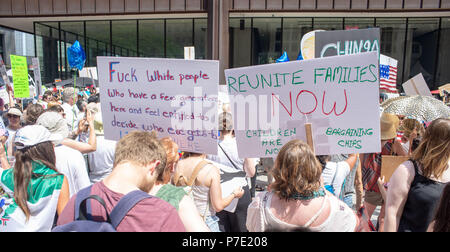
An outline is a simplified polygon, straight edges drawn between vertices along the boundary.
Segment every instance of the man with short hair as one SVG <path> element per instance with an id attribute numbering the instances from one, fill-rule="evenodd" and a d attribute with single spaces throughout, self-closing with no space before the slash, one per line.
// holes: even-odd
<path id="1" fill-rule="evenodd" d="M 166 162 L 166 154 L 164 149 L 154 133 L 135 131 L 123 137 L 117 144 L 116 147 L 114 163 L 112 173 L 102 181 L 94 184 L 91 189 L 91 195 L 96 195 L 104 200 L 108 214 L 113 209 L 123 196 L 133 191 L 138 190 L 146 192 L 150 191 L 159 175 L 163 172 Z M 156 197 L 150 197 L 142 200 L 133 207 L 131 209 L 117 227 L 117 231 L 126 232 L 184 232 L 185 228 L 179 217 L 176 209 L 168 203 Z M 60 216 L 57 225 L 63 225 L 68 223 L 74 221 L 75 203 L 75 195 L 71 199 Z M 92 201 L 91 206 L 91 213 L 94 220 L 101 221 L 106 221 L 107 215 L 102 205 Z"/>
<path id="2" fill-rule="evenodd" d="M 76 131 L 77 125 L 77 111 L 76 106 L 73 105 L 76 103 L 75 89 L 72 87 L 68 87 L 64 89 L 62 97 L 63 104 L 61 105 L 64 110 L 64 112 L 66 115 L 66 119 L 69 131 L 72 132 Z"/>

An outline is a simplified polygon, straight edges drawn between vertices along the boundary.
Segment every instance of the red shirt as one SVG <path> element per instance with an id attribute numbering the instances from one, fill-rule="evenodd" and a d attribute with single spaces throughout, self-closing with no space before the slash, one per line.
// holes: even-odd
<path id="1" fill-rule="evenodd" d="M 184 226 L 175 208 L 168 203 L 156 197 L 153 197 L 142 200 L 131 209 L 116 229 L 121 232 L 185 232 Z M 124 195 L 113 191 L 106 187 L 101 181 L 92 186 L 91 194 L 99 195 L 105 202 L 108 212 L 110 213 L 114 207 Z M 58 226 L 73 222 L 74 218 L 74 207 L 76 194 L 70 200 L 59 217 L 57 224 Z M 92 214 L 95 221 L 106 221 L 107 215 L 102 205 L 94 200 L 92 200 Z"/>

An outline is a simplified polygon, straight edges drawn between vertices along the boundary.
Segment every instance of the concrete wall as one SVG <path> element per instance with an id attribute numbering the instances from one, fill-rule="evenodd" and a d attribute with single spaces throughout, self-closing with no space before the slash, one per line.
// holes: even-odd
<path id="1" fill-rule="evenodd" d="M 201 12 L 205 11 L 205 0 L 2 0 L 0 6 L 0 17 L 15 16 L 43 16 L 66 15 L 92 15 L 127 14 L 127 13 L 140 14 L 167 12 Z"/>

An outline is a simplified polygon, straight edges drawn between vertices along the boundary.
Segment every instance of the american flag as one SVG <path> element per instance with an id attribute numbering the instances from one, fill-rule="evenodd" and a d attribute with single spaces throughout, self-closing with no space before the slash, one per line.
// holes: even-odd
<path id="1" fill-rule="evenodd" d="M 384 55 L 380 55 L 380 89 L 385 90 L 388 92 L 393 93 L 398 93 L 398 91 L 396 87 L 397 83 L 397 67 L 398 61 L 392 58 L 388 57 Z"/>

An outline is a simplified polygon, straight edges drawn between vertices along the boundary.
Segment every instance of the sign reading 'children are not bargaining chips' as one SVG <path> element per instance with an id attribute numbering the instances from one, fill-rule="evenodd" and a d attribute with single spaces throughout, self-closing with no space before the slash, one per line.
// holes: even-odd
<path id="1" fill-rule="evenodd" d="M 283 146 L 292 139 L 303 139 L 306 143 L 307 137 L 305 124 L 311 124 L 313 145 L 316 155 L 323 155 L 379 152 L 381 148 L 380 143 L 379 88 L 379 64 L 377 52 L 372 52 L 354 55 L 327 57 L 325 58 L 231 69 L 225 71 L 238 147 L 239 157 L 276 157 Z"/>
<path id="2" fill-rule="evenodd" d="M 118 140 L 130 132 L 138 130 L 149 131 L 156 131 L 159 137 L 171 137 L 179 146 L 179 150 L 199 153 L 212 154 L 217 154 L 218 129 L 217 116 L 218 88 L 219 80 L 219 61 L 145 58 L 97 57 L 100 91 L 101 107 L 105 138 L 112 140 Z"/>

